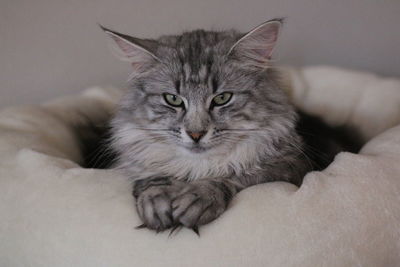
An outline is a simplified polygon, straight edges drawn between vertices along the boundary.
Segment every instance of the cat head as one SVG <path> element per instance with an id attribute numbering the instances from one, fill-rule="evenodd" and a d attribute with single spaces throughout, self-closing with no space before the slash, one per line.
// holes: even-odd
<path id="1" fill-rule="evenodd" d="M 174 36 L 163 36 L 158 39 L 140 39 L 119 33 L 102 27 L 115 44 L 121 57 L 131 63 L 133 69 L 130 88 L 121 102 L 120 108 L 113 121 L 114 145 L 124 159 L 131 163 L 138 161 L 138 153 L 146 152 L 145 158 L 152 151 L 158 151 L 158 156 L 168 154 L 173 156 L 150 161 L 154 164 L 167 164 L 168 160 L 176 159 L 180 157 L 188 162 L 190 159 L 216 161 L 218 157 L 226 159 L 232 156 L 254 158 L 254 151 L 265 153 L 275 153 L 278 149 L 273 146 L 285 138 L 293 127 L 295 115 L 284 94 L 278 85 L 276 72 L 271 68 L 270 59 L 280 31 L 282 20 L 277 19 L 263 23 L 246 34 L 242 34 L 232 30 L 220 32 L 197 30 Z M 241 160 L 236 157 L 236 164 L 242 164 Z"/>

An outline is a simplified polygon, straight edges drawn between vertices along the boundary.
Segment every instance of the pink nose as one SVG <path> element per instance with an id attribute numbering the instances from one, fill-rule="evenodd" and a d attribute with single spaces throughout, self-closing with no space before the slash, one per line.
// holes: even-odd
<path id="1" fill-rule="evenodd" d="M 191 138 L 195 143 L 196 141 L 196 143 L 200 141 L 200 140 L 206 133 L 206 131 L 195 132 L 187 131 L 187 133 Z"/>

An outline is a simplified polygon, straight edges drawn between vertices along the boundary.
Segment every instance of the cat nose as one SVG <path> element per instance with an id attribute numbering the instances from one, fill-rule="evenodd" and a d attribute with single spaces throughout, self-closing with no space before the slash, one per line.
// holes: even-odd
<path id="1" fill-rule="evenodd" d="M 198 142 L 199 142 L 202 137 L 206 134 L 206 131 L 200 131 L 196 132 L 186 131 L 189 136 L 190 136 L 193 141 L 197 143 Z"/>

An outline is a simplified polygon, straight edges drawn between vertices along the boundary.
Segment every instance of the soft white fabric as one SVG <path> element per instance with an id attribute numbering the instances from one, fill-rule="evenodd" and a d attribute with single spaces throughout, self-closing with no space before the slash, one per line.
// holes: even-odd
<path id="1" fill-rule="evenodd" d="M 315 114 L 322 114 L 328 123 L 339 125 L 352 125 L 360 129 L 365 140 L 373 139 L 366 144 L 360 154 L 340 153 L 329 167 L 322 172 L 308 173 L 300 190 L 292 185 L 278 182 L 254 186 L 243 191 L 236 197 L 228 211 L 216 221 L 200 229 L 201 237 L 185 229 L 169 238 L 167 233 L 156 234 L 145 229 L 139 230 L 133 228 L 140 223 L 135 211 L 130 181 L 113 170 L 82 169 L 76 162 L 81 161 L 72 127 L 84 122 L 84 116 L 98 122 L 108 116 L 120 94 L 118 90 L 92 88 L 77 96 L 61 99 L 41 106 L 6 109 L 0 115 L 0 266 L 193 266 L 400 266 L 400 126 L 387 130 L 400 122 L 400 80 L 381 78 L 371 74 L 325 67 L 311 67 L 302 69 L 289 69 L 293 88 L 290 92 L 295 103 L 301 108 Z"/>

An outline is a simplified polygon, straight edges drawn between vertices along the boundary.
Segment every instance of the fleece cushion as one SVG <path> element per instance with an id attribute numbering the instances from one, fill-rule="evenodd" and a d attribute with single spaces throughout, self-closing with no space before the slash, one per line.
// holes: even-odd
<path id="1" fill-rule="evenodd" d="M 112 112 L 122 91 L 103 88 L 91 88 L 78 95 L 53 101 L 39 106 L 22 107 L 5 109 L 0 114 L 0 266 L 122 266 L 357 266 L 400 266 L 400 126 L 395 126 L 400 123 L 400 80 L 379 77 L 373 74 L 329 67 L 308 67 L 299 69 L 287 68 L 287 89 L 294 103 L 301 109 L 313 114 L 321 115 L 331 125 L 349 125 L 359 129 L 366 143 L 359 154 L 340 153 L 325 171 L 308 173 L 301 188 L 282 182 L 269 183 L 250 187 L 237 195 L 227 211 L 217 220 L 201 228 L 200 238 L 187 228 L 169 237 L 167 233 L 155 233 L 146 229 L 134 229 L 140 222 L 134 208 L 134 201 L 131 195 L 131 181 L 115 170 L 83 169 L 79 164 L 82 160 L 75 131 L 89 121 L 93 123 L 104 121 Z"/>

